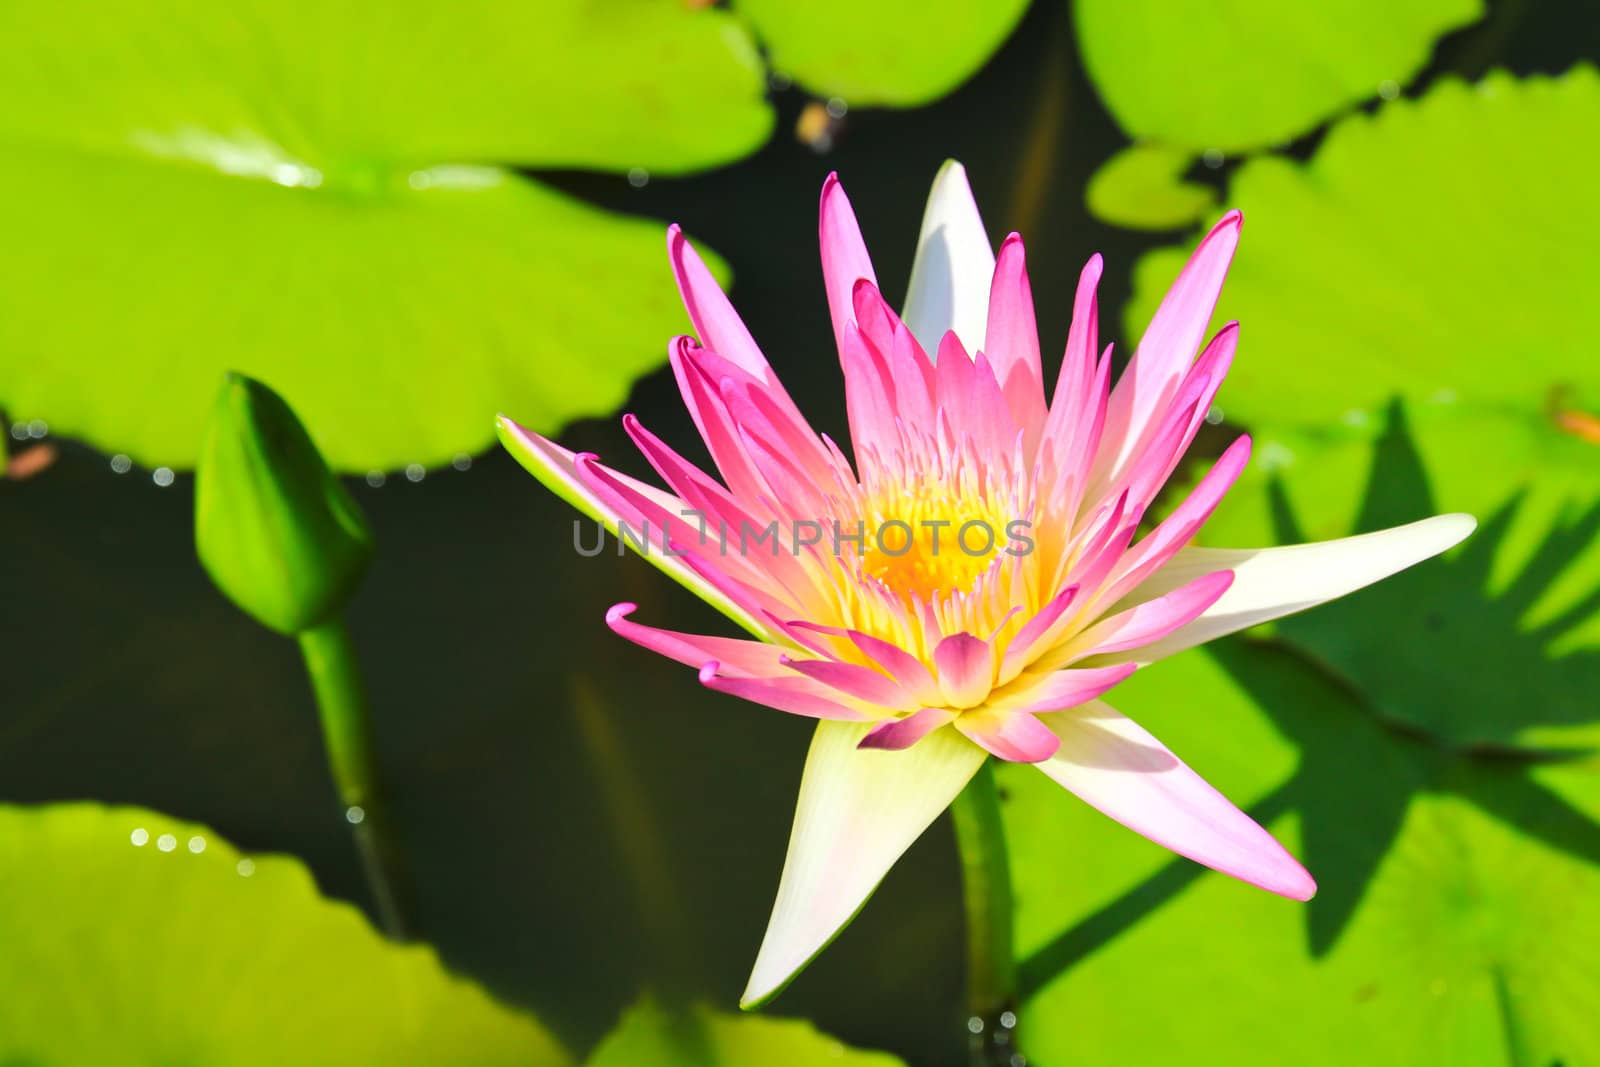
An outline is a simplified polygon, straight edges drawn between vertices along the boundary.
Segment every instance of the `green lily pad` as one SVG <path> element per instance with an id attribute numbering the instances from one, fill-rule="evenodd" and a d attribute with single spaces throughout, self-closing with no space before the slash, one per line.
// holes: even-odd
<path id="1" fill-rule="evenodd" d="M 1284 900 L 1173 857 L 1095 813 L 1025 766 L 1006 768 L 1008 831 L 1019 900 L 1018 935 L 1024 993 L 1018 1040 L 1032 1062 L 1347 1064 L 1402 1067 L 1431 1062 L 1474 1067 L 1600 1063 L 1600 1033 L 1591 1022 L 1600 994 L 1600 959 L 1580 948 L 1600 936 L 1600 778 L 1595 768 L 1455 757 L 1386 729 L 1338 686 L 1288 651 L 1231 640 L 1154 665 L 1118 689 L 1117 703 L 1277 834 L 1320 880 L 1320 892 L 1306 905 Z"/>
<path id="2" fill-rule="evenodd" d="M 1191 148 L 1236 151 L 1266 146 L 1308 132 L 1330 116 L 1381 93 L 1384 82 L 1401 87 L 1426 65 L 1437 37 L 1477 20 L 1483 13 L 1482 0 L 1345 0 L 1330 4 L 1287 4 L 1264 0 L 1215 2 L 1152 0 L 1078 0 L 1072 6 L 1084 65 L 1107 108 L 1130 136 Z"/>
<path id="3" fill-rule="evenodd" d="M 628 4 L 436 5 L 410 0 L 374 12 L 302 1 L 118 3 L 107 6 L 8 7 L 0 17 L 0 96 L 14 103 L 0 114 L 0 230 L 0 408 L 149 465 L 192 466 L 215 385 L 227 369 L 265 381 L 294 405 L 330 462 L 343 471 L 438 463 L 491 442 L 493 413 L 504 408 L 544 430 L 615 407 L 636 375 L 662 361 L 665 339 L 683 326 L 662 252 L 662 226 L 597 210 L 500 165 L 684 172 L 738 158 L 767 138 L 773 120 L 755 47 L 732 15 L 665 0 Z"/>
<path id="4" fill-rule="evenodd" d="M 1375 115 L 1350 117 L 1333 128 L 1308 164 L 1266 157 L 1246 163 L 1233 178 L 1225 203 L 1245 212 L 1245 236 L 1219 306 L 1219 320 L 1240 319 L 1244 346 L 1220 400 L 1229 417 L 1251 426 L 1324 426 L 1348 412 L 1376 412 L 1395 395 L 1414 400 L 1453 400 L 1480 407 L 1542 417 L 1555 396 L 1570 407 L 1600 412 L 1600 362 L 1591 357 L 1600 332 L 1600 268 L 1591 250 L 1600 244 L 1600 204 L 1591 177 L 1600 164 L 1600 146 L 1586 133 L 1600 126 L 1600 75 L 1585 65 L 1556 78 L 1491 75 L 1475 86 L 1446 80 L 1419 100 L 1386 103 Z M 1182 250 L 1161 250 L 1140 260 L 1125 322 L 1142 327 L 1186 255 Z"/>
<path id="5" fill-rule="evenodd" d="M 813 0 L 804 4 L 784 0 L 737 0 L 735 10 L 745 18 L 766 46 L 773 68 L 821 96 L 838 96 L 851 105 L 917 106 L 946 95 L 972 76 L 1009 35 L 1028 6 L 1028 0 L 994 0 L 976 5 L 965 0 L 887 0 L 865 5 L 844 0 Z"/>
<path id="6" fill-rule="evenodd" d="M 36 1067 L 113 1063 L 141 1067 L 313 1064 L 445 1064 L 561 1067 L 572 1060 L 532 1018 L 496 1003 L 477 986 L 447 974 L 430 948 L 386 943 L 352 906 L 323 899 L 302 864 L 279 856 L 246 857 L 204 827 L 138 808 L 66 804 L 35 808 L 0 807 L 0 988 L 0 1063 Z"/>
<path id="7" fill-rule="evenodd" d="M 1216 193 L 1207 186 L 1182 180 L 1182 174 L 1195 163 L 1194 152 L 1150 142 L 1143 142 L 1123 149 L 1100 166 L 1091 177 L 1085 192 L 1086 205 L 1091 214 L 1104 221 L 1134 229 L 1168 230 L 1194 223 L 1211 210 L 1216 201 Z"/>
<path id="8" fill-rule="evenodd" d="M 889 1054 L 851 1049 L 802 1020 L 722 1013 L 698 1006 L 673 1013 L 648 997 L 633 1006 L 586 1062 L 588 1067 L 746 1067 L 769 1064 L 793 1067 L 903 1067 L 903 1061 Z"/>
<path id="9" fill-rule="evenodd" d="M 1600 447 L 1550 430 L 1543 422 L 1502 413 L 1465 411 L 1457 404 L 1424 404 L 1317 434 L 1272 434 L 1259 443 L 1255 463 L 1202 532 L 1204 542 L 1221 546 L 1317 540 L 1392 526 L 1441 511 L 1468 511 L 1482 520 L 1476 535 L 1446 560 L 1425 563 L 1361 592 L 1275 624 L 1276 636 L 1346 679 L 1378 714 L 1453 746 L 1558 748 L 1600 746 L 1600 500 Z"/>

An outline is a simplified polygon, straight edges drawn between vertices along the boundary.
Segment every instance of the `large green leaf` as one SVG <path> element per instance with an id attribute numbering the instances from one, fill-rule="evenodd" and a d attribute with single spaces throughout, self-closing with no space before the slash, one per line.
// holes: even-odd
<path id="1" fill-rule="evenodd" d="M 245 857 L 205 828 L 142 809 L 68 804 L 36 808 L 0 807 L 0 1006 L 0 1063 L 21 1067 L 114 1064 L 143 1067 L 321 1064 L 359 1065 L 430 1064 L 554 1067 L 571 1063 L 567 1054 L 531 1018 L 494 1003 L 482 990 L 445 972 L 431 949 L 385 943 L 353 907 L 324 900 L 299 862 L 283 857 Z"/>
<path id="2" fill-rule="evenodd" d="M 1550 430 L 1537 420 L 1509 414 L 1465 411 L 1453 404 L 1416 404 L 1408 410 L 1397 405 L 1385 416 L 1315 434 L 1271 434 L 1257 446 L 1263 462 L 1253 465 L 1201 534 L 1207 544 L 1239 546 L 1329 538 L 1404 523 L 1438 511 L 1468 511 L 1484 520 L 1478 533 L 1446 561 L 1423 564 L 1357 594 L 1276 624 L 1277 636 L 1333 670 L 1361 692 L 1375 712 L 1452 745 L 1562 747 L 1600 744 L 1600 498 L 1600 448 Z"/>
<path id="3" fill-rule="evenodd" d="M 945 95 L 970 78 L 1003 42 L 1027 8 L 1029 0 L 988 0 L 982 4 L 961 0 L 884 0 L 866 5 L 848 0 L 813 0 L 804 4 L 783 0 L 736 0 L 735 9 L 746 18 L 766 45 L 774 68 L 818 94 L 841 97 L 851 105 L 916 106 Z"/>
<path id="4" fill-rule="evenodd" d="M 1593 190 L 1600 145 L 1589 133 L 1600 126 L 1600 79 L 1592 67 L 1579 67 L 1556 79 L 1490 75 L 1476 86 L 1444 81 L 1419 100 L 1389 102 L 1374 115 L 1352 117 L 1335 126 L 1307 165 L 1268 157 L 1246 163 L 1231 181 L 1226 204 L 1243 210 L 1248 225 L 1218 315 L 1243 323 L 1243 349 L 1219 401 L 1230 417 L 1248 425 L 1327 424 L 1347 412 L 1379 409 L 1394 395 L 1541 415 L 1552 401 L 1600 410 L 1600 361 L 1591 357 L 1600 332 L 1600 262 L 1591 252 L 1600 242 L 1600 199 Z M 1185 257 L 1182 250 L 1163 250 L 1140 261 L 1126 322 L 1142 327 Z"/>
<path id="5" fill-rule="evenodd" d="M 1202 535 L 1212 544 L 1244 545 L 1332 537 L 1414 519 L 1434 510 L 1472 512 L 1486 527 L 1452 561 L 1418 568 L 1346 601 L 1280 624 L 1282 637 L 1356 685 L 1377 713 L 1454 745 L 1566 746 L 1600 741 L 1593 691 L 1600 682 L 1600 544 L 1600 449 L 1569 429 L 1600 402 L 1600 364 L 1586 357 L 1600 322 L 1589 293 L 1600 275 L 1583 248 L 1600 240 L 1600 208 L 1575 154 L 1591 149 L 1575 132 L 1600 123 L 1600 76 L 1581 66 L 1558 79 L 1517 80 L 1494 74 L 1475 87 L 1447 81 L 1417 102 L 1398 102 L 1335 127 L 1308 165 L 1263 158 L 1240 169 L 1229 192 L 1251 222 L 1217 316 L 1242 320 L 1247 343 L 1218 401 L 1225 414 L 1258 434 L 1257 464 Z M 1140 263 L 1129 321 L 1142 321 L 1183 253 L 1168 249 Z M 1486 155 L 1505 157 L 1495 168 L 1480 165 Z"/>
<path id="6" fill-rule="evenodd" d="M 1217 194 L 1208 186 L 1183 180 L 1183 174 L 1196 162 L 1192 151 L 1144 141 L 1121 150 L 1098 168 L 1091 177 L 1085 191 L 1085 205 L 1093 216 L 1113 224 L 1137 229 L 1164 230 L 1176 229 L 1197 221 L 1213 208 Z"/>
<path id="7" fill-rule="evenodd" d="M 7 159 L 0 183 L 0 408 L 150 464 L 192 465 L 209 401 L 223 372 L 232 368 L 269 383 L 296 407 L 332 464 L 345 470 L 438 462 L 489 443 L 496 409 L 545 428 L 617 405 L 635 375 L 660 361 L 666 338 L 683 326 L 663 262 L 661 226 L 605 213 L 496 165 L 686 171 L 737 158 L 766 139 L 772 120 L 754 47 L 732 16 L 670 0 L 519 5 L 482 1 L 444 6 L 411 0 L 372 9 L 299 0 L 79 3 L 5 6 L 0 21 L 0 147 Z"/>
<path id="8" fill-rule="evenodd" d="M 1253 0 L 1076 0 L 1073 7 L 1084 64 L 1108 109 L 1130 135 L 1194 149 L 1242 150 L 1264 146 L 1307 132 L 1338 111 L 1380 94 L 1380 83 L 1404 84 L 1425 66 L 1435 38 L 1482 16 L 1482 0 L 1346 0 L 1309 4 Z"/>
<path id="9" fill-rule="evenodd" d="M 901 1060 L 885 1053 L 854 1050 L 821 1033 L 806 1021 L 716 1012 L 702 1006 L 671 1012 L 647 997 L 635 1005 L 586 1061 L 587 1067 L 748 1067 L 759 1065 L 799 1067 L 904 1067 Z"/>
<path id="10" fill-rule="evenodd" d="M 1600 1063 L 1593 1008 L 1600 1000 L 1600 959 L 1584 948 L 1600 936 L 1600 784 L 1596 768 L 1453 757 L 1388 730 L 1336 686 L 1289 653 L 1234 640 L 1154 665 L 1118 689 L 1116 702 L 1277 834 L 1320 880 L 1320 893 L 1306 905 L 1283 900 L 1176 858 L 1100 816 L 1027 767 L 1007 768 L 1007 821 L 1019 900 L 1018 929 L 1025 993 L 1018 1039 L 1032 1062 L 1395 1065 L 1446 1063 L 1463 1067 Z"/>

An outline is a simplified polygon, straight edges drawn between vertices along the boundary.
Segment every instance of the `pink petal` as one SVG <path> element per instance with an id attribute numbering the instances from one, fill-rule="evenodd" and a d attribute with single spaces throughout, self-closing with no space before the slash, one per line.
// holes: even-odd
<path id="1" fill-rule="evenodd" d="M 809 679 L 793 675 L 767 678 L 752 678 L 724 673 L 720 664 L 712 660 L 700 667 L 699 680 L 705 687 L 778 710 L 801 716 L 829 720 L 859 721 L 869 718 L 864 712 L 829 696 L 826 689 Z"/>
<path id="2" fill-rule="evenodd" d="M 893 414 L 912 425 L 922 425 L 933 420 L 936 404 L 935 373 L 933 363 L 872 282 L 863 279 L 855 285 L 854 308 L 861 339 L 884 371 L 885 393 L 889 398 Z"/>
<path id="3" fill-rule="evenodd" d="M 956 719 L 955 728 L 985 750 L 1003 760 L 1037 764 L 1054 756 L 1061 743 L 1055 734 L 1031 714 L 1004 712 L 984 708 L 964 713 Z"/>
<path id="4" fill-rule="evenodd" d="M 855 324 L 846 324 L 842 332 L 839 351 L 845 386 L 846 414 L 851 440 L 859 465 L 864 465 L 870 456 L 892 450 L 897 437 L 896 422 L 897 416 L 895 382 L 885 357 L 864 339 Z"/>
<path id="5" fill-rule="evenodd" d="M 682 300 L 701 343 L 718 352 L 770 386 L 782 390 L 767 361 L 745 325 L 701 258 L 682 233 L 679 225 L 668 226 L 667 240 L 669 256 Z"/>
<path id="6" fill-rule="evenodd" d="M 991 705 L 1009 712 L 1034 714 L 1063 711 L 1100 696 L 1129 677 L 1138 668 L 1134 662 L 1103 667 L 1058 670 L 1043 675 L 1035 682 L 1018 682 L 1015 690 L 1008 688 L 1003 698 L 990 701 Z"/>
<path id="7" fill-rule="evenodd" d="M 970 437 L 982 454 L 1008 450 L 1014 441 L 1018 427 L 1012 419 L 999 384 L 986 357 L 981 354 L 974 358 L 964 349 L 957 335 L 951 330 L 941 340 L 934 369 L 938 407 L 948 414 L 951 425 L 958 435 Z"/>
<path id="8" fill-rule="evenodd" d="M 1299 900 L 1309 899 L 1317 889 L 1311 877 L 1278 842 L 1139 726 L 1103 702 L 1095 701 L 1069 711 L 1041 717 L 1062 743 L 1054 758 L 1038 765 L 1044 773 L 1095 808 L 1138 833 L 1190 859 L 1280 895 Z"/>
<path id="9" fill-rule="evenodd" d="M 854 698 L 890 711 L 906 710 L 919 703 L 891 678 L 879 671 L 861 665 L 825 659 L 795 659 L 784 656 L 783 665 L 831 688 L 836 689 Z"/>
<path id="10" fill-rule="evenodd" d="M 1030 455 L 1042 432 L 1046 413 L 1038 332 L 1030 283 L 1026 269 L 1023 242 L 1014 232 L 1005 239 L 999 253 L 990 290 L 986 332 L 983 348 L 999 381 L 1014 423 L 1027 431 L 1025 447 Z"/>
<path id="11" fill-rule="evenodd" d="M 697 358 L 699 347 L 691 337 L 679 337 L 669 349 L 669 361 L 684 402 L 725 483 L 736 496 L 758 499 L 767 489 L 721 399 L 718 383 L 710 377 Z"/>
<path id="12" fill-rule="evenodd" d="M 924 701 L 929 701 L 938 695 L 937 683 L 925 664 L 913 655 L 890 642 L 855 630 L 845 631 L 849 639 L 863 652 L 883 667 L 905 687 Z"/>
<path id="13" fill-rule="evenodd" d="M 669 447 L 646 428 L 631 414 L 624 414 L 622 421 L 625 430 L 647 460 L 666 483 L 691 509 L 701 512 L 708 526 L 719 529 L 724 524 L 736 529 L 742 521 L 755 521 L 753 516 L 724 488 Z"/>
<path id="14" fill-rule="evenodd" d="M 1130 549 L 1120 564 L 1107 597 L 1113 602 L 1121 598 L 1161 567 L 1191 540 L 1207 520 L 1243 471 L 1251 455 L 1252 441 L 1248 435 L 1241 435 L 1227 449 L 1184 500 L 1153 530 Z"/>
<path id="15" fill-rule="evenodd" d="M 681 513 L 689 509 L 683 501 L 653 491 L 598 463 L 592 455 L 580 454 L 573 458 L 580 480 L 597 498 L 626 518 L 636 535 L 648 532 L 647 558 L 672 558 L 714 586 L 718 592 L 757 619 L 767 610 L 782 616 L 802 613 L 795 594 L 790 593 L 770 570 L 763 571 L 741 553 L 721 553 L 719 540 L 686 523 Z M 630 536 L 623 541 L 634 547 Z"/>
<path id="16" fill-rule="evenodd" d="M 819 238 L 824 282 L 838 346 L 843 349 L 846 326 L 853 322 L 853 291 L 858 280 L 865 279 L 876 284 L 875 274 L 856 218 L 836 173 L 830 173 L 824 183 L 820 199 Z"/>
<path id="17" fill-rule="evenodd" d="M 956 713 L 947 709 L 926 707 L 904 718 L 885 720 L 872 727 L 858 745 L 859 748 L 868 749 L 903 750 L 912 746 L 935 730 L 947 724 L 956 718 Z"/>
<path id="18" fill-rule="evenodd" d="M 790 602 L 807 610 L 824 608 L 831 596 L 824 578 L 804 561 L 814 557 L 815 548 L 801 544 L 799 527 L 789 521 L 788 513 L 751 512 L 714 483 L 694 483 L 682 471 L 695 469 L 635 422 L 630 434 L 666 481 L 681 491 L 688 510 L 680 513 L 687 533 L 682 535 L 674 528 L 675 542 L 714 568 L 744 579 L 757 588 L 781 587 Z M 771 461 L 762 455 L 763 466 L 771 466 Z M 761 452 L 758 442 L 751 450 Z"/>
<path id="19" fill-rule="evenodd" d="M 742 428 L 755 428 L 773 440 L 781 442 L 799 462 L 821 480 L 831 474 L 831 461 L 819 435 L 782 392 L 746 372 L 714 351 L 702 348 L 689 354 L 701 367 L 733 414 L 733 421 Z M 733 398 L 738 399 L 743 406 L 735 406 Z"/>
<path id="20" fill-rule="evenodd" d="M 1097 253 L 1090 257 L 1080 273 L 1076 291 L 1064 358 L 1051 404 L 1050 427 L 1057 432 L 1079 423 L 1087 388 L 1096 370 L 1096 356 L 1099 350 L 1098 331 L 1097 287 L 1103 271 L 1102 257 Z"/>
<path id="21" fill-rule="evenodd" d="M 1151 644 L 1190 623 L 1218 601 L 1234 582 L 1234 572 L 1223 570 L 1200 576 L 1172 591 L 1101 620 L 1071 642 L 1076 656 L 1114 653 Z"/>
<path id="22" fill-rule="evenodd" d="M 636 511 L 620 500 L 595 492 L 578 473 L 575 454 L 502 416 L 497 417 L 497 431 L 505 448 L 548 489 L 617 535 L 619 520 L 637 527 L 641 520 Z M 772 631 L 747 597 L 727 594 L 717 581 L 703 576 L 681 558 L 651 551 L 643 558 L 758 638 L 770 638 Z M 652 497 L 663 507 L 681 506 L 681 502 L 645 484 L 617 474 L 639 494 Z"/>
<path id="23" fill-rule="evenodd" d="M 1051 585 L 1057 587 L 1075 585 L 1092 594 L 1121 559 L 1137 530 L 1140 512 L 1129 508 L 1128 493 L 1124 492 L 1114 500 L 1100 505 L 1082 529 L 1074 546 L 1076 558 L 1063 554 Z"/>
<path id="24" fill-rule="evenodd" d="M 1076 510 L 1103 437 L 1108 404 L 1111 347 L 1097 363 L 1098 321 L 1096 290 L 1103 266 L 1098 253 L 1087 262 L 1080 276 L 1064 359 L 1040 441 L 1040 455 L 1048 461 L 1052 483 L 1046 499 L 1069 514 Z"/>
<path id="25" fill-rule="evenodd" d="M 1175 469 L 1194 438 L 1231 366 L 1238 342 L 1238 323 L 1230 322 L 1213 338 L 1189 372 L 1169 408 L 1158 415 L 1158 423 L 1151 431 L 1146 445 L 1128 458 L 1120 477 L 1121 483 L 1129 488 L 1135 500 L 1146 503 L 1153 499 Z"/>
<path id="26" fill-rule="evenodd" d="M 959 633 L 943 638 L 935 647 L 933 657 L 939 684 L 948 705 L 957 708 L 973 707 L 982 702 L 993 687 L 995 661 L 993 645 L 969 633 Z"/>
<path id="27" fill-rule="evenodd" d="M 761 394 L 752 390 L 748 384 L 725 378 L 720 383 L 721 394 L 742 442 L 768 489 L 761 497 L 781 513 L 806 517 L 823 516 L 829 512 L 826 494 L 835 484 L 836 468 L 818 438 L 803 438 L 796 429 L 772 421 L 770 410 L 764 408 Z"/>
<path id="28" fill-rule="evenodd" d="M 998 680 L 1003 684 L 1019 673 L 1036 654 L 1043 638 L 1055 626 L 1078 595 L 1079 587 L 1075 585 L 1068 587 L 1058 594 L 1021 627 L 1008 645 L 1003 657 Z"/>
<path id="29" fill-rule="evenodd" d="M 898 450 L 902 422 L 911 426 L 930 426 L 934 416 L 934 366 L 873 284 L 862 277 L 854 291 L 855 326 L 846 331 L 840 355 L 845 371 L 845 412 L 850 420 L 850 437 L 859 459 L 883 458 Z"/>
<path id="30" fill-rule="evenodd" d="M 754 641 L 684 633 L 651 627 L 630 621 L 628 617 L 636 610 L 637 605 L 624 602 L 610 607 L 605 616 L 606 625 L 620 636 L 651 651 L 698 670 L 708 662 L 717 662 L 725 673 L 753 677 L 764 677 L 781 673 L 783 649 L 773 645 Z"/>
<path id="31" fill-rule="evenodd" d="M 1148 437 L 1154 421 L 1173 399 L 1206 332 L 1239 239 L 1242 217 L 1236 210 L 1225 215 L 1203 239 L 1167 293 L 1145 333 L 1136 352 L 1111 395 L 1106 434 L 1113 447 L 1112 478 L 1118 477 L 1124 463 L 1133 456 Z"/>

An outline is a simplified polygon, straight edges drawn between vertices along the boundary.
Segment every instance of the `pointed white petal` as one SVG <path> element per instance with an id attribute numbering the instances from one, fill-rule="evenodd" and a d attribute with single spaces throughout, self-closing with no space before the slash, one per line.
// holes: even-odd
<path id="1" fill-rule="evenodd" d="M 1117 658 L 1146 663 L 1234 632 L 1309 608 L 1357 590 L 1446 551 L 1473 532 L 1477 521 L 1466 514 L 1445 514 L 1398 527 L 1330 541 L 1252 550 L 1185 548 L 1129 596 L 1129 602 L 1150 599 L 1208 572 L 1231 568 L 1235 576 L 1232 586 L 1197 619 L 1161 640 Z"/>
<path id="2" fill-rule="evenodd" d="M 619 515 L 603 502 L 577 477 L 573 453 L 502 415 L 496 421 L 497 432 L 503 445 L 531 474 L 559 497 L 605 527 L 614 537 L 638 551 L 634 540 L 618 536 Z M 686 565 L 678 556 L 669 556 L 659 550 L 640 553 L 647 561 L 756 637 L 771 641 L 773 632 Z M 650 498 L 673 515 L 686 508 L 682 501 L 649 485 L 618 475 L 639 492 Z M 635 516 L 627 520 L 637 529 L 640 523 Z"/>
<path id="3" fill-rule="evenodd" d="M 1062 741 L 1054 757 L 1036 764 L 1043 773 L 1106 815 L 1138 833 L 1186 857 L 1270 891 L 1300 901 L 1315 894 L 1316 884 L 1299 863 L 1271 836 L 1138 725 L 1102 701 L 1093 701 L 1071 710 L 1037 717 Z"/>
<path id="4" fill-rule="evenodd" d="M 861 908 L 892 865 L 950 803 L 977 771 L 987 754 L 951 729 L 939 729 L 903 752 L 857 748 L 872 724 L 821 722 L 816 730 L 807 760 L 783 874 L 772 916 L 740 1006 L 753 1009 L 773 997 L 841 931 Z"/>
<path id="5" fill-rule="evenodd" d="M 978 352 L 985 343 L 989 295 L 996 259 L 963 168 L 955 161 L 947 161 L 936 176 L 926 208 L 912 270 L 903 319 L 925 351 L 933 356 L 945 332 L 953 329 L 969 354 Z"/>

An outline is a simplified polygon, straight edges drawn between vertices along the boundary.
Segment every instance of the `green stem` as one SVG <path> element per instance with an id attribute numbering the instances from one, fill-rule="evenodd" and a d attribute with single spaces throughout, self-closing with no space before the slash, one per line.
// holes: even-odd
<path id="1" fill-rule="evenodd" d="M 999 796 L 991 763 L 986 761 L 951 807 L 962 870 L 967 932 L 967 999 L 969 1046 L 974 1067 L 1010 1063 L 1017 1050 L 1014 1043 L 1016 971 L 1013 949 L 1013 898 Z"/>
<path id="2" fill-rule="evenodd" d="M 371 733 L 365 689 L 347 627 L 338 615 L 299 634 L 298 638 L 318 707 L 330 769 L 342 803 L 344 817 L 352 824 L 354 838 L 383 929 L 396 941 L 409 938 L 407 887 L 402 860 L 388 818 Z"/>

